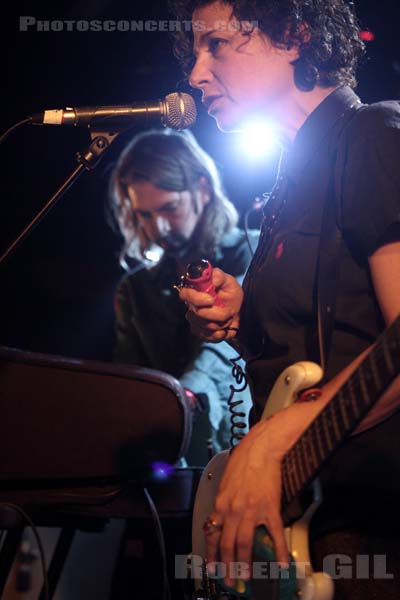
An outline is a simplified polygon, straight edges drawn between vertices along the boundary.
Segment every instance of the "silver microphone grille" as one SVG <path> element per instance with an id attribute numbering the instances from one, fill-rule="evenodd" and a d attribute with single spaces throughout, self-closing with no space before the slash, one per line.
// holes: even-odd
<path id="1" fill-rule="evenodd" d="M 177 92 L 166 95 L 165 100 L 165 125 L 171 128 L 180 130 L 191 126 L 195 122 L 197 114 L 196 107 L 194 100 L 188 93 L 175 93 Z"/>

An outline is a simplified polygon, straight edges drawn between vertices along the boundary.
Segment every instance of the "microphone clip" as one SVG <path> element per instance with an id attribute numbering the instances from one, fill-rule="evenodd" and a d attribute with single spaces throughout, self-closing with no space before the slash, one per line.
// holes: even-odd
<path id="1" fill-rule="evenodd" d="M 97 165 L 106 151 L 119 133 L 107 133 L 98 131 L 94 128 L 91 128 L 90 135 L 92 141 L 84 152 L 77 152 L 75 156 L 76 160 L 88 170 L 93 170 Z"/>

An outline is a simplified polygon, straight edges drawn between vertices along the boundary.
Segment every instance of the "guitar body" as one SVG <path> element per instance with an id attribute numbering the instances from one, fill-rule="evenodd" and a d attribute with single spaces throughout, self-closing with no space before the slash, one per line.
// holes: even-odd
<path id="1" fill-rule="evenodd" d="M 333 583 L 330 577 L 322 573 L 312 573 L 308 541 L 308 525 L 321 500 L 318 483 L 314 483 L 314 501 L 302 518 L 284 531 L 292 560 L 287 578 L 283 578 L 270 577 L 255 578 L 249 582 L 241 582 L 242 590 L 227 590 L 234 597 L 252 600 L 294 600 L 300 592 L 302 600 L 333 600 Z M 205 468 L 199 484 L 194 506 L 192 536 L 191 574 L 194 579 L 195 589 L 201 590 L 202 598 L 217 598 L 215 580 L 208 579 L 204 566 L 204 558 L 206 554 L 206 545 L 203 524 L 212 511 L 214 501 L 230 452 L 226 450 L 215 456 Z M 316 385 L 322 377 L 322 370 L 318 365 L 305 361 L 290 366 L 280 375 L 273 388 L 267 402 L 262 418 L 265 419 L 294 402 L 301 391 Z M 256 527 L 253 548 L 253 562 L 268 563 L 275 560 L 273 548 L 267 529 L 263 526 Z"/>

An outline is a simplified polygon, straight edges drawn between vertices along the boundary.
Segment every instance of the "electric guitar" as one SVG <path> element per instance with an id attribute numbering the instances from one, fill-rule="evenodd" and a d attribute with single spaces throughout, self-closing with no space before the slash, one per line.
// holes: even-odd
<path id="1" fill-rule="evenodd" d="M 265 526 L 256 527 L 253 545 L 253 565 L 263 569 L 249 581 L 238 580 L 237 590 L 223 588 L 223 576 L 209 577 L 204 561 L 206 547 L 203 524 L 211 512 L 222 474 L 229 456 L 229 451 L 221 452 L 212 459 L 205 468 L 197 491 L 194 507 L 192 533 L 192 553 L 189 558 L 189 576 L 194 582 L 195 591 L 193 598 L 204 600 L 232 599 L 265 600 L 293 600 L 299 596 L 304 600 L 332 600 L 334 592 L 333 582 L 327 574 L 312 572 L 308 541 L 308 525 L 321 500 L 320 486 L 315 478 L 324 463 L 345 439 L 357 426 L 389 385 L 400 372 L 400 314 L 378 339 L 373 348 L 340 389 L 286 454 L 282 462 L 282 510 L 284 514 L 301 493 L 312 485 L 313 501 L 301 519 L 285 529 L 286 539 L 291 557 L 290 566 L 284 577 L 272 569 L 268 573 L 268 565 L 274 566 L 275 556 L 271 539 Z M 299 362 L 286 369 L 277 380 L 268 399 L 262 418 L 266 418 L 295 401 L 301 391 L 313 387 L 321 380 L 323 373 L 319 366 L 310 362 Z"/>

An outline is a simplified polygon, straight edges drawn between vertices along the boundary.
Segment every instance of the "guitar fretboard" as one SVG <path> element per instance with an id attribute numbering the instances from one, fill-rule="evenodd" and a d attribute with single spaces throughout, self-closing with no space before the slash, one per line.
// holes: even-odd
<path id="1" fill-rule="evenodd" d="M 349 433 L 354 430 L 359 423 L 393 380 L 400 372 L 400 315 L 380 337 L 372 350 L 337 393 L 320 413 L 297 442 L 293 445 L 282 461 L 283 508 L 287 507 L 290 503 L 315 477 L 323 464 Z"/>

